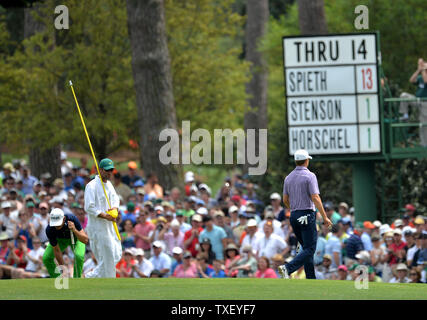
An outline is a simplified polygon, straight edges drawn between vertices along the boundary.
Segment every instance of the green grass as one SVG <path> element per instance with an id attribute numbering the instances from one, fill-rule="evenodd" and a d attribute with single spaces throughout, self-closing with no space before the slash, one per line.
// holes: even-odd
<path id="1" fill-rule="evenodd" d="M 4 280 L 0 281 L 0 299 L 19 300 L 36 299 L 40 300 L 51 299 L 115 300 L 119 299 L 130 300 L 162 300 L 166 299 L 175 300 L 294 300 L 315 300 L 320 299 L 343 300 L 422 300 L 427 299 L 427 286 L 423 284 L 403 284 L 369 283 L 369 289 L 361 290 L 355 289 L 353 281 L 293 280 L 271 279 L 152 279 L 69 279 L 69 290 L 59 290 L 54 287 L 55 279 L 40 279 Z"/>

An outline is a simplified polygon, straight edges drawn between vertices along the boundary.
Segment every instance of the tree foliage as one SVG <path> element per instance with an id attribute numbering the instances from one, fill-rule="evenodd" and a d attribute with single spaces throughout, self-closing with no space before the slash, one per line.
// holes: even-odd
<path id="1" fill-rule="evenodd" d="M 8 94 L 1 97 L 2 117 L 5 126 L 3 134 L 8 144 L 16 146 L 17 152 L 25 152 L 28 141 L 40 147 L 52 146 L 58 143 L 70 145 L 80 151 L 89 150 L 68 82 L 72 80 L 93 146 L 98 155 L 104 156 L 128 144 L 129 137 L 136 140 L 138 129 L 135 104 L 135 95 L 131 70 L 131 57 L 127 25 L 126 8 L 124 0 L 88 1 L 67 0 L 62 3 L 70 9 L 70 30 L 56 30 L 53 23 L 56 0 L 45 0 L 46 8 L 38 18 L 46 25 L 46 30 L 18 44 L 13 55 L 5 55 L 3 61 L 4 66 L 0 71 L 1 77 L 0 90 Z M 187 2 L 167 0 L 166 7 L 168 42 L 172 63 L 173 85 L 178 121 L 191 120 L 193 128 L 200 127 L 208 129 L 225 127 L 234 128 L 243 123 L 243 111 L 246 105 L 245 85 L 249 76 L 249 64 L 238 59 L 242 49 L 241 43 L 235 40 L 243 34 L 244 17 L 232 12 L 230 0 L 203 0 Z M 6 35 L 0 33 L 0 41 L 6 41 Z M 0 12 L 3 17 L 10 13 Z"/>
<path id="2" fill-rule="evenodd" d="M 216 128 L 236 128 L 243 123 L 243 112 L 246 106 L 245 84 L 249 78 L 249 64 L 239 59 L 242 48 L 240 42 L 235 40 L 243 33 L 244 17 L 232 12 L 232 0 L 212 0 L 182 1 L 166 0 L 166 13 L 169 51 L 172 58 L 172 74 L 174 86 L 175 105 L 177 109 L 178 127 L 182 120 L 191 120 L 191 126 L 210 130 Z"/>
<path id="3" fill-rule="evenodd" d="M 53 146 L 59 143 L 70 144 L 83 152 L 89 149 L 69 86 L 68 81 L 73 80 L 80 106 L 95 150 L 100 156 L 104 156 L 126 144 L 133 121 L 134 107 L 131 101 L 133 83 L 130 74 L 130 61 L 126 22 L 126 13 L 119 0 L 106 0 L 100 6 L 98 1 L 92 0 L 84 1 L 70 0 L 65 3 L 72 13 L 70 30 L 54 30 L 53 16 L 55 1 L 49 0 L 37 18 L 45 25 L 45 31 L 38 33 L 22 42 L 20 50 L 16 50 L 14 55 L 8 58 L 8 65 L 19 73 L 19 83 L 11 91 L 16 91 L 21 93 L 9 101 L 10 108 L 3 114 L 7 120 L 7 142 L 17 145 L 24 145 L 29 142 L 34 146 L 42 148 Z"/>

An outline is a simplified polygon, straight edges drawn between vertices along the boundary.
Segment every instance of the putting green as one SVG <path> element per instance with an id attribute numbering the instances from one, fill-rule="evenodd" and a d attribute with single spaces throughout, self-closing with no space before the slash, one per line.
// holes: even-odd
<path id="1" fill-rule="evenodd" d="M 427 284 L 407 284 L 369 283 L 369 289 L 356 289 L 353 281 L 298 280 L 268 279 L 180 279 L 172 278 L 152 279 L 69 279 L 68 289 L 55 289 L 55 279 L 0 280 L 0 300 L 7 300 L 39 300 L 60 299 L 97 300 L 116 300 L 120 299 L 131 300 L 231 300 L 315 300 L 320 299 L 325 300 L 390 300 L 422 300 L 427 299 Z"/>

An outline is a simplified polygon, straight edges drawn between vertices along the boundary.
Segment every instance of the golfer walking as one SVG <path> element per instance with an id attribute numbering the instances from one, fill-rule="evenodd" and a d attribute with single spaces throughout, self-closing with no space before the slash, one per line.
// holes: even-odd
<path id="1" fill-rule="evenodd" d="M 121 258 L 122 254 L 122 249 L 121 244 L 116 235 L 113 224 L 117 220 L 106 212 L 111 209 L 118 209 L 120 201 L 118 196 L 113 186 L 109 180 L 115 165 L 112 160 L 107 158 L 100 161 L 99 166 L 99 171 L 109 200 L 112 208 L 109 208 L 108 204 L 100 178 L 98 175 L 86 185 L 84 197 L 85 201 L 85 210 L 88 214 L 88 224 L 86 229 L 90 240 L 90 246 L 98 263 L 96 267 L 85 276 L 88 278 L 116 278 L 116 271 L 115 267 Z"/>
<path id="2" fill-rule="evenodd" d="M 294 155 L 296 167 L 284 180 L 283 197 L 284 204 L 290 209 L 291 213 L 290 221 L 293 231 L 302 247 L 300 251 L 292 261 L 277 268 L 282 278 L 289 278 L 289 275 L 303 266 L 306 274 L 306 279 L 316 279 L 314 269 L 313 256 L 316 249 L 317 237 L 315 208 L 317 208 L 322 216 L 325 224 L 329 227 L 333 224 L 327 217 L 319 194 L 319 190 L 316 175 L 308 170 L 309 160 L 311 157 L 306 150 L 297 150 Z"/>

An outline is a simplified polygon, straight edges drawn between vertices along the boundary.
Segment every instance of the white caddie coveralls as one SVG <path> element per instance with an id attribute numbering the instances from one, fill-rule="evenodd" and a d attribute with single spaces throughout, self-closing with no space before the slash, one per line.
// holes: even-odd
<path id="1" fill-rule="evenodd" d="M 97 217 L 102 212 L 106 213 L 109 209 L 99 176 L 98 175 L 86 185 L 84 197 L 85 203 L 85 210 L 88 214 L 88 223 L 86 229 L 90 242 L 90 246 L 98 263 L 94 269 L 86 275 L 86 278 L 116 278 L 116 265 L 122 257 L 122 248 L 121 243 L 118 239 L 114 229 L 113 222 Z M 120 203 L 119 197 L 110 181 L 104 184 L 112 208 L 118 208 Z"/>

